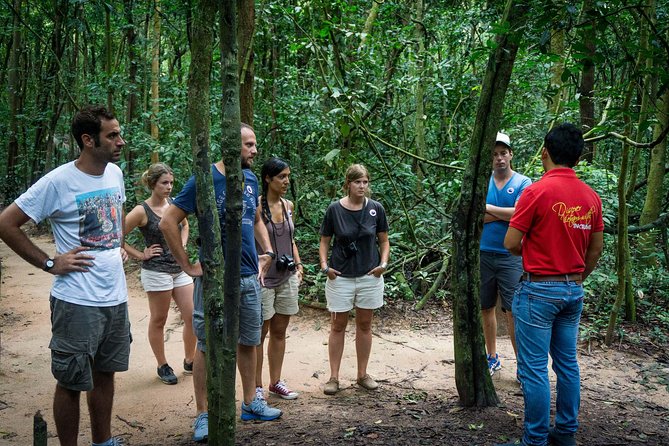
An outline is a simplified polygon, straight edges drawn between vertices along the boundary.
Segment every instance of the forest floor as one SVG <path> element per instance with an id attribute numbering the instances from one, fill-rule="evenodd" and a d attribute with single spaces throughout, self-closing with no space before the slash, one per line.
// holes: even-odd
<path id="1" fill-rule="evenodd" d="M 349 325 L 340 381 L 343 389 L 337 396 L 328 397 L 321 392 L 329 374 L 327 355 L 328 313 L 305 307 L 290 322 L 283 376 L 292 388 L 300 392 L 298 400 L 286 401 L 269 396 L 269 402 L 285 411 L 281 419 L 270 423 L 237 423 L 237 444 L 270 445 L 308 444 L 313 445 L 489 445 L 518 438 L 522 433 L 523 397 L 515 381 L 516 362 L 507 336 L 498 341 L 504 367 L 493 378 L 501 405 L 485 409 L 460 407 L 455 387 L 453 344 L 450 310 L 436 301 L 418 313 L 405 303 L 387 305 L 374 320 L 374 345 L 368 371 L 381 383 L 379 391 L 368 392 L 355 385 L 354 323 Z M 33 415 L 39 410 L 48 422 L 49 445 L 57 445 L 51 404 L 54 382 L 50 372 L 50 329 L 48 296 L 52 277 L 28 265 L 0 242 L 2 283 L 0 293 L 0 445 L 31 445 Z M 580 445 L 669 445 L 669 357 L 665 351 L 620 345 L 610 349 L 593 342 L 580 348 L 582 387 L 581 425 L 577 439 Z M 166 339 L 166 352 L 180 380 L 176 386 L 165 386 L 156 378 L 156 365 L 146 338 L 148 304 L 138 279 L 137 270 L 128 274 L 130 315 L 133 335 L 130 371 L 117 374 L 112 433 L 123 436 L 130 445 L 191 445 L 191 424 L 195 414 L 191 376 L 182 375 L 182 326 L 177 312 L 170 315 Z M 91 444 L 87 411 L 82 398 L 80 444 Z M 54 252 L 54 246 L 46 236 L 38 239 L 45 252 Z"/>

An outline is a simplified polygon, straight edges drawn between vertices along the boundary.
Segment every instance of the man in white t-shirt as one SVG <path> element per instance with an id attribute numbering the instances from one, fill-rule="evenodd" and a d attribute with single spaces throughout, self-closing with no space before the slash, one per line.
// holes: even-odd
<path id="1" fill-rule="evenodd" d="M 60 166 L 47 174 L 25 192 L 0 215 L 0 238 L 13 250 L 31 264 L 55 276 L 50 297 L 52 336 L 49 346 L 52 357 L 52 373 L 57 381 L 54 399 L 54 420 L 61 445 L 77 445 L 79 422 L 80 392 L 86 390 L 93 446 L 115 446 L 123 444 L 121 437 L 111 437 L 111 416 L 114 392 L 114 372 L 127 370 L 131 339 L 127 309 L 127 290 L 123 265 L 125 254 L 122 250 L 123 205 L 125 194 L 122 171 L 113 163 L 118 161 L 125 143 L 121 136 L 119 122 L 102 106 L 89 106 L 80 110 L 73 119 L 72 133 L 81 151 L 78 159 Z M 31 219 L 37 223 L 45 219 L 50 219 L 56 246 L 56 253 L 52 258 L 32 242 L 20 227 Z"/>

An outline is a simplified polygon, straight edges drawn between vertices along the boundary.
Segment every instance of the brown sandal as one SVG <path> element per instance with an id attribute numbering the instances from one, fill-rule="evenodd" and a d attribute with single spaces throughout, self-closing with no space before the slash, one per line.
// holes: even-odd
<path id="1" fill-rule="evenodd" d="M 368 390 L 374 390 L 378 389 L 378 383 L 369 375 L 367 374 L 361 378 L 357 378 L 357 384 L 362 387 Z"/>
<path id="2" fill-rule="evenodd" d="M 329 395 L 335 395 L 339 390 L 339 381 L 335 378 L 330 378 L 328 382 L 325 384 L 324 389 L 324 394 Z"/>

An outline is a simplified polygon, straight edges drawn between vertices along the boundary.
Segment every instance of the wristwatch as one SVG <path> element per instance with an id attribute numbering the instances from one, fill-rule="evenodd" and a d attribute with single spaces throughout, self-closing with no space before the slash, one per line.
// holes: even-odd
<path id="1" fill-rule="evenodd" d="M 43 270 L 48 272 L 51 268 L 53 268 L 55 264 L 53 259 L 49 258 L 47 258 L 44 263 L 43 267 L 42 268 Z"/>
<path id="2" fill-rule="evenodd" d="M 269 256 L 272 260 L 276 259 L 276 254 L 274 252 L 270 251 L 266 251 L 265 254 Z"/>

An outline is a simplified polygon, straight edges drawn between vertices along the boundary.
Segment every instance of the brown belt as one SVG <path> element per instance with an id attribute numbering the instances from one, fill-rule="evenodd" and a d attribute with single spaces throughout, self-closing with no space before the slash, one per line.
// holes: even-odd
<path id="1" fill-rule="evenodd" d="M 579 283 L 582 282 L 582 275 L 579 273 L 568 274 L 562 275 L 544 275 L 532 274 L 527 272 L 523 272 L 521 279 L 522 281 L 535 282 L 575 282 Z"/>

